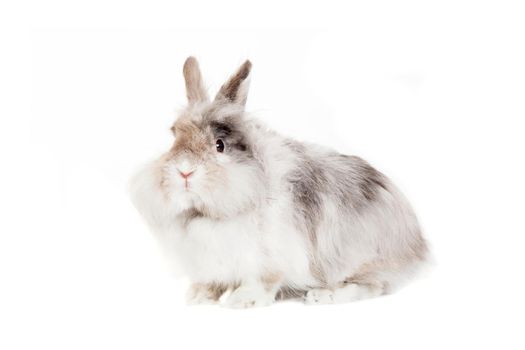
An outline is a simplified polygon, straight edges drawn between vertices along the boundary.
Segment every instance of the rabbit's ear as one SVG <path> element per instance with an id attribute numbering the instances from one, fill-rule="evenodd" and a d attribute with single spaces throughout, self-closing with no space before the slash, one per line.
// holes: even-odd
<path id="1" fill-rule="evenodd" d="M 183 72 L 185 80 L 186 88 L 186 92 L 189 104 L 192 104 L 208 100 L 208 96 L 205 88 L 204 87 L 198 63 L 195 57 L 190 56 L 186 60 L 183 67 Z"/>
<path id="2" fill-rule="evenodd" d="M 222 86 L 215 98 L 216 101 L 225 100 L 231 103 L 239 104 L 244 106 L 246 102 L 249 85 L 249 76 L 252 66 L 251 62 L 247 59 L 240 67 L 235 74 L 231 76 L 227 82 Z"/>

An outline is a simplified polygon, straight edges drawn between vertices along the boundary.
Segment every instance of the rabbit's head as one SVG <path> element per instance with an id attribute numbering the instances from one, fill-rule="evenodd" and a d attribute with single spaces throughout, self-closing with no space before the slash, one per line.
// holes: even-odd
<path id="1" fill-rule="evenodd" d="M 175 140 L 171 150 L 162 157 L 162 186 L 171 203 L 177 207 L 179 211 L 189 210 L 192 214 L 219 217 L 229 216 L 244 211 L 257 204 L 259 199 L 258 188 L 262 179 L 262 170 L 255 158 L 250 132 L 244 119 L 244 109 L 247 97 L 251 63 L 247 60 L 228 81 L 223 85 L 213 101 L 209 99 L 203 84 L 198 64 L 195 58 L 189 57 L 185 62 L 183 70 L 185 80 L 188 105 L 180 114 L 172 127 Z"/>

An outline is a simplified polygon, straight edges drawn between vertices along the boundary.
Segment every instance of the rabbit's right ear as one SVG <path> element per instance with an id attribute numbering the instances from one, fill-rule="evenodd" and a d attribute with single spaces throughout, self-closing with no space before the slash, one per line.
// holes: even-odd
<path id="1" fill-rule="evenodd" d="M 226 101 L 244 106 L 246 104 L 247 96 L 249 85 L 249 77 L 252 66 L 251 62 L 247 59 L 239 68 L 236 73 L 233 74 L 226 83 L 221 86 L 220 90 L 217 94 L 215 100 L 218 101 Z"/>
<path id="2" fill-rule="evenodd" d="M 186 59 L 183 68 L 183 72 L 185 80 L 187 98 L 189 103 L 192 104 L 199 102 L 208 101 L 208 96 L 206 90 L 204 87 L 198 63 L 195 57 L 191 56 Z"/>

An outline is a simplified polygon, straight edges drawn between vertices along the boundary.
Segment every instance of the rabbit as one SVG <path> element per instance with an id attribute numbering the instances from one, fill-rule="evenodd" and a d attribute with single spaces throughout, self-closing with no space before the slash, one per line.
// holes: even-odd
<path id="1" fill-rule="evenodd" d="M 132 201 L 159 239 L 162 246 L 191 282 L 188 297 L 188 303 L 219 303 L 234 308 L 266 306 L 280 298 L 302 298 L 306 304 L 334 304 L 380 296 L 396 289 L 427 261 L 428 248 L 415 215 L 406 199 L 387 177 L 357 156 L 340 154 L 330 149 L 284 137 L 247 115 L 245 108 L 252 65 L 248 60 L 224 83 L 213 100 L 208 97 L 197 60 L 190 56 L 182 66 L 188 103 L 171 128 L 175 138 L 170 150 L 140 170 L 131 181 Z"/>

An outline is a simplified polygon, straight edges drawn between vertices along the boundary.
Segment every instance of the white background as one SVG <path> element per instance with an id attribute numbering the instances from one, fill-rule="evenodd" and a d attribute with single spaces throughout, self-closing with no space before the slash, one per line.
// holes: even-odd
<path id="1" fill-rule="evenodd" d="M 129 1 L 37 1 L 31 2 L 1 2 L 1 91 L 0 349 L 174 349 L 379 348 L 430 349 L 482 347 L 508 349 L 524 347 L 524 212 L 525 14 L 518 1 L 436 1 L 346 2 L 345 6 L 327 1 L 251 4 L 246 1 L 137 2 Z M 173 278 L 153 239 L 128 199 L 125 185 L 136 167 L 167 149 L 172 141 L 169 131 L 176 109 L 185 103 L 181 66 L 188 55 L 197 56 L 212 94 L 246 57 L 254 63 L 248 109 L 282 133 L 362 156 L 393 179 L 411 199 L 435 254 L 436 265 L 431 274 L 391 296 L 346 305 L 309 307 L 294 302 L 280 303 L 267 308 L 238 311 L 213 306 L 189 307 L 184 304 L 185 281 Z"/>

